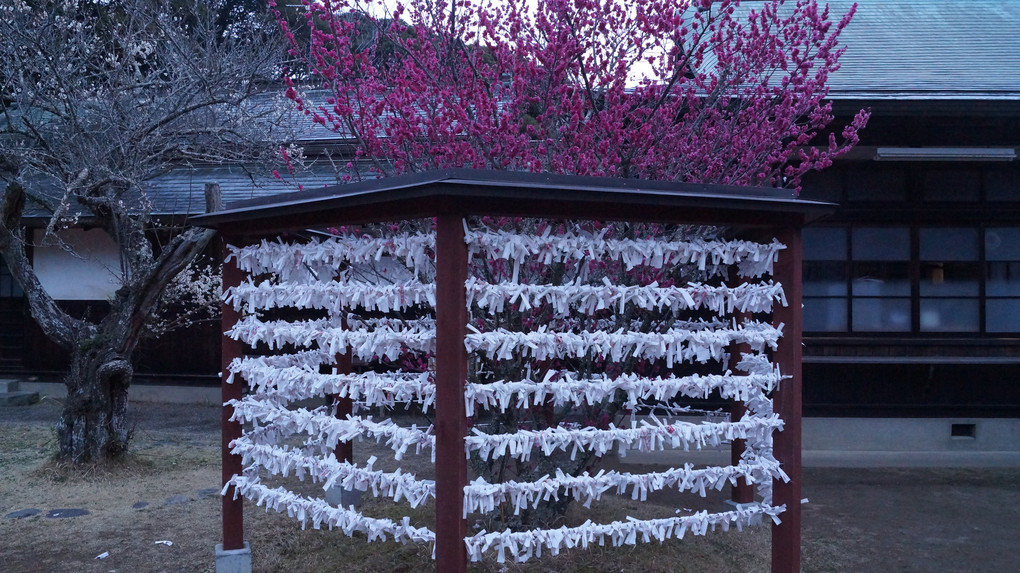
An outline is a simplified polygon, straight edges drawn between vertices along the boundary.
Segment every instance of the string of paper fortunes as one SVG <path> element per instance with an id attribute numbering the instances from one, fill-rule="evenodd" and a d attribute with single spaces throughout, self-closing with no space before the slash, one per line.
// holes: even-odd
<path id="1" fill-rule="evenodd" d="M 774 349 L 782 332 L 773 326 L 752 321 L 726 328 L 717 323 L 689 324 L 688 328 L 672 329 L 660 333 L 627 331 L 607 332 L 551 332 L 543 328 L 530 332 L 509 331 L 501 328 L 490 332 L 479 332 L 471 325 L 464 342 L 469 351 L 479 351 L 498 359 L 508 359 L 520 353 L 542 360 L 570 357 L 580 358 L 593 353 L 618 362 L 631 355 L 653 360 L 665 358 L 668 369 L 676 363 L 723 359 L 728 346 L 734 343 L 746 343 L 759 353 L 766 345 Z M 262 321 L 253 314 L 240 320 L 227 334 L 248 344 L 266 343 L 271 350 L 280 349 L 289 344 L 306 347 L 314 343 L 330 352 L 346 354 L 349 347 L 355 357 L 366 360 L 382 356 L 392 361 L 398 359 L 407 349 L 417 352 L 429 352 L 435 350 L 435 330 L 420 327 L 398 328 L 386 325 L 370 330 L 350 330 L 326 320 L 297 321 Z"/>
<path id="2" fill-rule="evenodd" d="M 566 315 L 573 306 L 576 311 L 589 314 L 607 308 L 623 308 L 630 304 L 642 309 L 673 312 L 704 309 L 716 314 L 770 312 L 774 300 L 786 303 L 781 286 L 770 282 L 762 284 L 744 283 L 736 287 L 710 286 L 695 283 L 684 287 L 661 287 L 656 284 L 627 286 L 606 285 L 539 285 L 514 283 L 490 284 L 470 276 L 466 285 L 468 304 L 477 303 L 480 308 L 501 313 L 507 304 L 518 304 L 522 312 L 548 303 L 556 314 Z M 435 307 L 435 285 L 409 281 L 397 284 L 377 285 L 354 282 L 347 283 L 323 282 L 308 284 L 274 284 L 267 281 L 256 284 L 250 280 L 229 292 L 228 305 L 237 302 L 245 309 L 266 309 L 294 305 L 304 308 L 323 309 L 338 315 L 353 306 L 381 312 L 389 312 L 423 304 Z"/>
<path id="3" fill-rule="evenodd" d="M 465 389 L 466 410 L 472 410 L 476 404 L 487 410 L 497 408 L 502 412 L 511 407 L 521 408 L 551 403 L 556 406 L 585 402 L 598 403 L 621 391 L 628 395 L 624 405 L 628 410 L 644 400 L 662 401 L 678 395 L 694 398 L 708 398 L 713 390 L 718 390 L 722 398 L 747 402 L 773 389 L 781 378 L 777 369 L 759 355 L 751 355 L 737 368 L 749 373 L 745 376 L 692 374 L 688 376 L 670 376 L 653 379 L 625 373 L 613 379 L 603 374 L 581 379 L 576 378 L 572 372 L 549 370 L 541 381 L 496 381 L 482 384 L 468 383 Z M 275 366 L 267 363 L 267 357 L 247 357 L 234 360 L 230 367 L 231 382 L 234 374 L 240 374 L 256 392 L 283 404 L 328 395 L 358 399 L 368 407 L 393 406 L 398 403 L 415 402 L 426 412 L 435 404 L 435 386 L 431 372 L 413 373 L 408 372 L 347 374 L 321 374 L 304 366 Z"/>
<path id="4" fill-rule="evenodd" d="M 774 414 L 767 417 L 747 418 L 737 422 L 694 423 L 686 422 L 664 423 L 653 418 L 654 424 L 644 420 L 633 428 L 618 428 L 611 424 L 608 429 L 555 427 L 542 430 L 522 430 L 509 434 L 487 434 L 475 428 L 465 439 L 465 452 L 478 450 L 482 458 L 511 456 L 527 462 L 536 448 L 546 455 L 558 450 L 571 451 L 571 460 L 580 449 L 592 451 L 600 456 L 620 447 L 642 451 L 656 451 L 660 449 L 719 446 L 726 440 L 755 438 L 763 430 L 781 429 L 782 421 Z M 421 449 L 435 447 L 435 438 L 428 428 L 402 427 L 389 420 L 377 422 L 357 416 L 336 419 L 326 407 L 310 411 L 303 409 L 289 410 L 270 400 L 249 399 L 234 403 L 236 418 L 248 421 L 258 421 L 264 425 L 254 430 L 265 442 L 296 434 L 307 434 L 314 442 L 332 450 L 337 444 L 367 435 L 380 441 L 385 438 L 399 460 L 409 448 Z"/>
<path id="5" fill-rule="evenodd" d="M 539 235 L 470 229 L 465 226 L 469 256 L 512 263 L 512 281 L 493 285 L 472 276 L 465 285 L 469 308 L 476 313 L 501 313 L 511 304 L 520 311 L 546 306 L 566 324 L 571 313 L 591 314 L 606 309 L 621 312 L 629 306 L 675 316 L 684 311 L 709 311 L 718 319 L 678 322 L 660 333 L 636 329 L 555 331 L 542 327 L 526 332 L 499 329 L 483 332 L 470 325 L 464 343 L 468 351 L 498 359 L 527 356 L 537 359 L 596 356 L 617 362 L 634 355 L 668 364 L 729 360 L 728 348 L 743 343 L 750 348 L 731 372 L 649 378 L 633 374 L 580 376 L 568 370 L 551 370 L 538 379 L 466 384 L 464 395 L 467 411 L 522 408 L 551 402 L 557 406 L 604 401 L 622 390 L 628 409 L 646 400 L 665 401 L 681 396 L 705 398 L 716 390 L 722 398 L 744 401 L 748 412 L 740 421 L 702 422 L 648 420 L 625 427 L 596 428 L 567 426 L 489 435 L 476 428 L 464 438 L 466 455 L 528 459 L 535 451 L 604 454 L 614 449 L 646 451 L 711 447 L 733 439 L 746 439 L 747 447 L 737 465 L 701 468 L 687 464 L 664 471 L 641 474 L 602 471 L 571 476 L 559 471 L 533 481 L 490 483 L 479 477 L 464 488 L 464 512 L 488 512 L 509 501 L 516 512 L 568 493 L 588 506 L 609 491 L 644 500 L 649 492 L 668 488 L 701 493 L 743 480 L 756 486 L 761 501 L 733 511 L 607 523 L 525 531 L 480 532 L 463 540 L 473 562 L 489 551 L 519 561 L 568 548 L 656 541 L 745 525 L 766 515 L 777 522 L 784 507 L 772 507 L 771 480 L 788 478 L 772 455 L 772 432 L 783 427 L 767 396 L 783 378 L 764 350 L 776 348 L 782 329 L 752 320 L 724 320 L 726 314 L 770 312 L 774 304 L 787 304 L 781 285 L 768 281 L 712 286 L 694 282 L 683 286 L 587 284 L 588 274 L 579 269 L 565 285 L 518 283 L 522 264 L 617 260 L 626 268 L 694 265 L 709 278 L 735 267 L 743 279 L 758 279 L 769 272 L 783 244 L 741 241 L 614 239 L 577 229 Z M 396 233 L 384 237 L 344 236 L 301 244 L 270 242 L 230 250 L 241 271 L 273 277 L 257 283 L 250 279 L 225 294 L 226 303 L 247 314 L 226 334 L 249 345 L 264 343 L 274 350 L 294 345 L 290 355 L 237 357 L 229 367 L 229 383 L 239 374 L 253 390 L 242 400 L 232 401 L 235 419 L 255 423 L 232 447 L 248 468 L 230 481 L 236 494 L 311 524 L 367 534 L 368 541 L 435 542 L 435 532 L 403 520 L 380 519 L 260 483 L 260 469 L 271 475 L 306 477 L 329 487 L 366 491 L 417 506 L 435 498 L 435 483 L 402 471 L 373 470 L 374 456 L 363 466 L 336 460 L 331 451 L 339 442 L 366 437 L 386 442 L 398 461 L 408 451 L 435 450 L 433 430 L 352 415 L 338 420 L 327 407 L 312 410 L 288 408 L 291 402 L 324 395 L 346 396 L 368 407 L 415 403 L 425 411 L 435 405 L 433 372 L 322 374 L 319 366 L 335 364 L 337 354 L 349 353 L 365 361 L 435 351 L 435 320 L 364 319 L 354 311 L 383 313 L 435 306 L 434 233 Z M 260 320 L 257 311 L 278 308 L 320 309 L 327 319 L 296 321 Z M 351 269 L 395 261 L 407 269 L 386 283 Z M 305 446 L 286 446 L 284 439 L 303 434 Z"/>
<path id="6" fill-rule="evenodd" d="M 712 275 L 724 273 L 735 264 L 742 277 L 758 277 L 770 272 L 777 253 L 786 247 L 775 240 L 768 244 L 737 240 L 725 241 L 695 239 L 690 241 L 661 241 L 653 239 L 606 239 L 608 228 L 596 234 L 575 230 L 553 236 L 550 229 L 538 236 L 496 231 L 465 229 L 470 258 L 482 252 L 488 259 L 512 260 L 516 266 L 533 256 L 540 264 L 597 259 L 622 261 L 628 270 L 640 265 L 658 267 L 693 264 Z M 432 259 L 429 253 L 435 249 L 435 235 L 398 233 L 382 238 L 363 236 L 295 244 L 264 241 L 258 245 L 232 249 L 232 256 L 241 270 L 253 274 L 274 273 L 283 281 L 307 279 L 310 273 L 313 277 L 335 275 L 342 264 L 363 264 L 381 261 L 384 255 L 401 261 L 417 275 L 430 269 Z"/>

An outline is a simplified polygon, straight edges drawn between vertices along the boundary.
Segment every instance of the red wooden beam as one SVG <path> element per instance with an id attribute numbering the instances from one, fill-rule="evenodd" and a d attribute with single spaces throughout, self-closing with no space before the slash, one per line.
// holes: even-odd
<path id="1" fill-rule="evenodd" d="M 754 491 L 752 485 L 745 480 L 739 480 L 731 489 L 731 501 L 737 504 L 753 503 L 754 499 Z M 741 462 L 741 457 L 746 449 L 746 439 L 732 439 L 731 444 L 731 465 L 736 466 Z M 750 352 L 750 346 L 745 343 L 731 345 L 730 352 L 731 356 L 729 365 L 730 369 L 735 369 L 741 358 L 742 353 Z M 730 406 L 730 421 L 735 422 L 741 421 L 746 412 L 746 407 L 743 401 L 734 400 Z M 739 321 L 744 321 L 752 318 L 751 313 L 741 312 L 734 317 Z M 741 280 L 732 270 L 730 279 L 734 281 L 732 285 Z"/>
<path id="2" fill-rule="evenodd" d="M 753 487 L 745 480 L 738 479 L 736 484 L 731 487 L 731 500 L 735 503 L 739 504 L 750 503 L 754 501 L 754 494 Z M 742 439 L 733 439 L 731 443 L 731 465 L 736 466 L 741 462 L 741 456 L 746 448 L 746 440 Z M 731 422 L 739 422 L 747 411 L 744 402 L 740 401 L 733 401 L 730 408 Z"/>
<path id="3" fill-rule="evenodd" d="M 231 486 L 222 498 L 222 521 L 223 549 L 227 551 L 243 549 L 243 498 L 239 496 L 234 500 L 235 487 Z M 242 473 L 242 457 L 231 454 L 230 442 L 242 435 L 242 424 L 238 421 L 229 421 L 234 412 L 234 407 L 224 405 L 221 412 L 221 463 L 222 485 L 226 484 L 234 475 Z M 243 344 L 227 336 L 221 336 L 221 396 L 224 403 L 233 399 L 241 399 L 243 382 L 238 375 L 231 384 L 226 383 L 229 373 L 228 367 L 233 359 L 243 354 Z M 222 269 L 222 285 L 224 292 L 230 287 L 239 285 L 242 281 L 242 273 L 235 262 L 224 262 Z M 221 330 L 226 333 L 239 319 L 239 313 L 230 305 L 221 302 Z M 221 260 L 225 260 L 227 255 L 225 240 L 221 252 Z"/>
<path id="4" fill-rule="evenodd" d="M 467 317 L 465 284 L 468 274 L 468 258 L 461 215 L 446 214 L 437 216 L 436 260 L 436 406 L 435 430 L 436 440 L 436 571 L 443 573 L 467 573 L 467 558 L 464 540 L 466 529 L 463 517 L 463 490 L 467 483 L 467 467 L 464 444 L 467 427 L 464 391 L 467 375 L 467 354 L 464 344 Z"/>
<path id="5" fill-rule="evenodd" d="M 338 442 L 334 450 L 334 455 L 337 461 L 353 463 L 353 441 L 346 441 Z M 334 400 L 337 407 L 335 417 L 344 420 L 353 413 L 353 400 L 348 397 L 340 397 L 334 395 Z"/>
<path id="6" fill-rule="evenodd" d="M 774 433 L 774 454 L 791 481 L 773 480 L 773 504 L 777 506 L 786 504 L 786 511 L 780 515 L 781 523 L 772 527 L 772 573 L 796 573 L 800 571 L 801 542 L 801 496 L 802 474 L 801 450 L 802 384 L 801 372 L 802 360 L 802 319 L 801 296 L 802 258 L 801 231 L 796 227 L 786 227 L 780 230 L 777 237 L 788 248 L 779 254 L 779 259 L 775 265 L 773 276 L 783 286 L 788 306 L 775 306 L 772 319 L 776 325 L 783 323 L 783 335 L 775 356 L 782 374 L 789 377 L 781 381 L 779 389 L 773 393 L 774 410 L 784 421 L 783 431 Z"/>

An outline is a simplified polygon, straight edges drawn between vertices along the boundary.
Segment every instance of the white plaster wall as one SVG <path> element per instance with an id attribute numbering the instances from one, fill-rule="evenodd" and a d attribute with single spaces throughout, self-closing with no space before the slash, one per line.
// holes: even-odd
<path id="1" fill-rule="evenodd" d="M 58 245 L 36 246 L 33 251 L 33 267 L 44 288 L 55 300 L 108 300 L 120 286 L 118 277 L 120 268 L 119 257 L 115 243 L 104 231 L 96 229 L 89 230 L 69 229 L 60 233 L 61 240 L 72 249 L 73 253 Z M 42 230 L 36 230 L 35 244 L 40 245 Z"/>

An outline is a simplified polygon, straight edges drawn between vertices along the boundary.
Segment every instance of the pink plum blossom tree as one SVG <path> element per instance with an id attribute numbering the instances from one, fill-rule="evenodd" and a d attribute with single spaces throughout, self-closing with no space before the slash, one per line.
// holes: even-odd
<path id="1" fill-rule="evenodd" d="M 797 188 L 804 173 L 824 168 L 855 144 L 869 114 L 863 110 L 838 133 L 826 131 L 833 117 L 826 84 L 845 48 L 838 45 L 840 32 L 849 24 L 854 10 L 834 18 L 814 0 L 775 0 L 741 6 L 738 0 L 539 0 L 529 3 L 482 0 L 410 0 L 393 5 L 382 0 L 304 0 L 306 27 L 298 33 L 280 17 L 299 65 L 289 79 L 288 95 L 312 120 L 354 142 L 355 156 L 381 175 L 448 167 L 462 167 Z"/>

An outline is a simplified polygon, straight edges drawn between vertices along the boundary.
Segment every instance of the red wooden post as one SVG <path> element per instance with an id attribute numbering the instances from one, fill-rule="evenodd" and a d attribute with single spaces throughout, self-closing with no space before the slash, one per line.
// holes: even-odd
<path id="1" fill-rule="evenodd" d="M 801 450 L 802 382 L 801 373 L 802 363 L 802 310 L 801 305 L 802 251 L 800 227 L 789 227 L 781 230 L 776 238 L 788 247 L 779 253 L 779 259 L 775 265 L 773 276 L 783 286 L 788 306 L 776 306 L 773 313 L 774 324 L 784 323 L 783 335 L 775 356 L 782 374 L 789 377 L 781 381 L 779 389 L 773 394 L 775 412 L 784 420 L 784 430 L 774 434 L 774 455 L 790 478 L 789 483 L 773 479 L 773 505 L 786 505 L 786 511 L 780 515 L 781 523 L 772 527 L 772 573 L 795 573 L 800 571 L 801 539 L 801 493 L 802 475 Z"/>
<path id="2" fill-rule="evenodd" d="M 737 504 L 751 503 L 755 500 L 753 487 L 744 480 L 739 480 L 731 489 L 731 501 Z M 732 439 L 731 444 L 731 465 L 736 466 L 741 462 L 741 456 L 746 448 L 746 439 Z M 731 344 L 730 354 L 731 352 L 730 368 L 735 369 L 741 358 L 742 352 L 750 351 L 749 344 Z M 734 400 L 730 407 L 730 418 L 733 423 L 741 420 L 746 412 L 746 407 L 743 401 Z M 738 320 L 742 321 L 752 318 L 750 313 L 742 312 L 735 315 Z M 735 273 L 731 273 L 731 279 L 740 280 Z"/>
<path id="3" fill-rule="evenodd" d="M 745 480 L 738 480 L 736 484 L 731 489 L 731 498 L 733 502 L 739 504 L 754 502 L 754 494 L 752 486 Z M 746 440 L 742 439 L 733 439 L 731 442 L 731 465 L 736 466 L 741 462 L 741 456 L 746 447 Z M 743 401 L 734 401 L 730 408 L 731 422 L 739 422 L 747 410 Z"/>
<path id="4" fill-rule="evenodd" d="M 339 419 L 345 419 L 353 413 L 353 399 L 349 397 L 340 397 L 333 394 L 333 400 L 337 407 L 335 417 Z M 345 462 L 353 462 L 353 440 L 343 441 L 338 443 L 334 450 L 335 457 L 338 461 Z M 338 354 L 336 357 L 336 368 L 338 374 L 351 374 L 353 363 L 352 351 L 348 346 L 346 354 Z M 343 319 L 342 324 L 344 329 L 347 329 L 347 320 Z"/>
<path id="5" fill-rule="evenodd" d="M 234 499 L 235 489 L 232 485 L 222 498 L 222 520 L 223 550 L 244 549 L 243 532 L 243 498 Z M 239 421 L 231 422 L 230 419 L 234 412 L 233 406 L 223 406 L 221 414 L 221 424 L 222 486 L 226 484 L 234 475 L 242 473 L 242 457 L 231 454 L 230 442 L 242 435 L 242 426 Z M 241 399 L 243 380 L 237 375 L 231 385 L 226 382 L 229 372 L 228 367 L 233 359 L 242 355 L 243 349 L 242 343 L 226 336 L 221 336 L 221 396 L 224 403 L 233 399 Z M 222 285 L 224 292 L 230 287 L 239 285 L 242 280 L 242 274 L 235 262 L 224 262 L 222 269 Z M 221 303 L 222 318 L 221 327 L 224 332 L 233 327 L 239 318 L 239 313 L 229 305 Z M 221 251 L 222 261 L 227 255 L 225 239 Z"/>
<path id="6" fill-rule="evenodd" d="M 464 343 L 467 320 L 465 284 L 468 274 L 468 258 L 461 215 L 444 214 L 437 217 L 436 260 L 436 400 L 435 434 L 436 438 L 436 570 L 441 573 L 466 573 L 467 567 L 466 547 L 464 541 L 466 530 L 463 514 L 463 489 L 467 484 L 467 466 L 464 445 L 464 439 L 467 429 L 464 391 L 467 375 L 467 354 Z"/>

